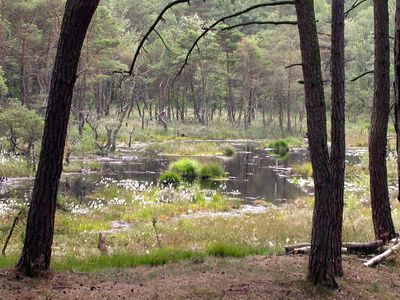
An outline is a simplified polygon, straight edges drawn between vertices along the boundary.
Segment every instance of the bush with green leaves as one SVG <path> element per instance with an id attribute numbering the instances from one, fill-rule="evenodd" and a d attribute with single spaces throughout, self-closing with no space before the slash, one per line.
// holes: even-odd
<path id="1" fill-rule="evenodd" d="M 167 172 L 162 173 L 159 178 L 159 184 L 163 186 L 171 186 L 175 188 L 177 188 L 181 183 L 182 179 L 180 175 L 176 173 L 169 171 L 165 171 Z"/>
<path id="2" fill-rule="evenodd" d="M 174 173 L 179 174 L 183 180 L 187 182 L 192 183 L 195 181 L 198 176 L 199 169 L 199 165 L 197 161 L 192 159 L 189 159 L 185 158 L 171 164 L 169 170 Z"/>
<path id="3" fill-rule="evenodd" d="M 220 179 L 226 177 L 226 174 L 224 168 L 220 165 L 216 163 L 208 163 L 201 166 L 199 173 L 199 178 L 204 181 L 206 181 L 216 179 Z"/>
<path id="4" fill-rule="evenodd" d="M 0 135 L 5 137 L 9 144 L 9 152 L 16 154 L 24 154 L 29 157 L 34 148 L 34 146 L 42 137 L 44 125 L 44 119 L 35 112 L 20 104 L 15 104 L 15 103 L 0 113 Z"/>

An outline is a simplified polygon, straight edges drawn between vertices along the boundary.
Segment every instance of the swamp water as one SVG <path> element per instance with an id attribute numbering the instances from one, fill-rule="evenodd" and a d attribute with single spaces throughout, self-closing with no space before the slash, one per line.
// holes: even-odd
<path id="1" fill-rule="evenodd" d="M 238 150 L 234 157 L 230 158 L 216 156 L 212 157 L 194 157 L 202 162 L 217 161 L 223 165 L 228 175 L 227 180 L 222 182 L 215 182 L 203 187 L 207 189 L 218 189 L 228 195 L 237 197 L 248 202 L 255 200 L 264 200 L 278 204 L 284 201 L 292 200 L 312 192 L 312 188 L 303 188 L 292 181 L 290 166 L 308 161 L 308 151 L 304 149 L 292 149 L 286 159 L 281 161 L 277 160 L 271 151 L 259 148 L 253 143 L 233 143 L 231 144 Z M 96 157 L 86 158 L 85 161 L 95 161 L 101 164 L 101 170 L 93 172 L 84 169 L 80 172 L 63 174 L 59 189 L 60 194 L 79 199 L 81 203 L 85 203 L 85 198 L 97 189 L 102 178 L 108 178 L 115 181 L 132 180 L 148 184 L 156 184 L 160 173 L 167 169 L 170 162 L 179 159 L 175 156 L 158 155 L 146 153 L 146 145 L 140 145 L 131 149 L 121 148 L 117 155 L 106 157 Z M 23 199 L 28 202 L 33 186 L 33 178 L 19 178 L 8 180 L 0 185 L 0 213 L 15 205 Z M 351 164 L 359 162 L 359 155 L 350 153 L 347 157 Z"/>

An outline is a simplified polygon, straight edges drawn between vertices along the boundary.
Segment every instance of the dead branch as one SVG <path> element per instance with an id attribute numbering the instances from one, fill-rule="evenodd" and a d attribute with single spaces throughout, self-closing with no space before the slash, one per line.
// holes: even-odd
<path id="1" fill-rule="evenodd" d="M 225 27 L 220 30 L 222 31 L 231 30 L 239 27 L 243 27 L 253 25 L 277 25 L 275 26 L 282 25 L 297 25 L 297 21 L 253 21 L 251 22 L 247 22 Z"/>
<path id="2" fill-rule="evenodd" d="M 170 48 L 169 48 L 164 39 L 159 32 L 155 29 L 154 30 L 154 31 L 158 36 L 166 49 L 170 52 L 171 52 Z"/>
<path id="3" fill-rule="evenodd" d="M 158 220 L 155 218 L 153 218 L 152 221 L 153 228 L 156 235 L 156 239 L 158 247 L 161 248 L 161 239 L 160 239 L 158 231 L 156 225 Z"/>
<path id="4" fill-rule="evenodd" d="M 296 64 L 292 64 L 285 67 L 285 69 L 287 69 L 297 66 L 302 66 L 302 63 L 294 63 Z"/>
<path id="5" fill-rule="evenodd" d="M 369 74 L 373 74 L 374 72 L 374 70 L 369 70 L 371 71 L 367 71 L 356 77 L 352 79 L 351 78 L 351 82 L 354 82 L 365 76 Z"/>
<path id="6" fill-rule="evenodd" d="M 193 51 L 198 45 L 199 41 L 203 38 L 211 31 L 217 26 L 221 23 L 223 23 L 228 20 L 246 13 L 259 8 L 272 6 L 293 5 L 296 3 L 293 1 L 275 1 L 277 2 L 263 3 L 249 7 L 243 10 L 224 17 L 216 21 L 208 27 L 203 29 L 203 31 L 198 37 L 193 44 L 189 50 L 185 58 L 185 60 L 182 66 L 177 74 L 174 79 L 172 85 L 174 84 L 176 80 L 182 73 L 184 69 L 188 63 L 190 57 Z"/>
<path id="7" fill-rule="evenodd" d="M 19 211 L 19 212 L 14 219 L 13 223 L 11 227 L 2 250 L 2 254 L 4 257 L 6 253 L 6 249 L 11 238 L 14 230 L 19 220 L 19 219 L 22 215 L 22 211 L 23 210 Z"/>

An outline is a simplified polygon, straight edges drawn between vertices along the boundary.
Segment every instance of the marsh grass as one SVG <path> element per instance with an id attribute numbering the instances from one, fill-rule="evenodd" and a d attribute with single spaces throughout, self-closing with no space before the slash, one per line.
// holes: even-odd
<path id="1" fill-rule="evenodd" d="M 271 206 L 265 213 L 244 215 L 239 217 L 208 217 L 207 214 L 199 218 L 179 218 L 179 214 L 194 213 L 191 209 L 196 206 L 185 206 L 181 203 L 163 204 L 158 208 L 156 206 L 138 211 L 136 207 L 122 206 L 99 211 L 89 215 L 73 215 L 58 212 L 56 219 L 56 228 L 53 253 L 54 253 L 53 267 L 58 270 L 94 271 L 106 268 L 114 268 L 131 267 L 139 265 L 155 265 L 198 257 L 216 256 L 227 257 L 244 257 L 254 255 L 266 255 L 283 253 L 285 244 L 307 242 L 310 238 L 313 202 L 311 197 L 278 207 Z M 343 241 L 363 242 L 371 241 L 374 237 L 369 205 L 361 201 L 358 196 L 346 197 L 343 234 Z M 110 256 L 101 255 L 97 250 L 98 232 L 105 232 L 111 228 L 111 220 L 128 220 L 136 219 L 132 228 L 126 231 L 111 231 L 105 235 L 111 250 Z M 22 240 L 18 237 L 24 229 L 22 226 L 18 228 L 7 256 L 0 258 L 0 267 L 10 267 L 14 264 L 21 247 Z M 155 214 L 158 218 L 158 229 L 162 247 L 158 250 L 155 234 L 151 224 L 151 219 Z M 400 205 L 393 200 L 393 217 L 397 229 L 400 225 L 399 211 Z M 170 213 L 176 214 L 176 218 L 162 218 Z M 207 211 L 213 210 L 200 199 L 198 205 L 207 205 Z M 216 197 L 210 203 L 222 201 Z"/>
<path id="2" fill-rule="evenodd" d="M 308 178 L 312 177 L 313 172 L 311 163 L 310 162 L 306 162 L 304 163 L 292 165 L 292 173 L 303 178 Z"/>

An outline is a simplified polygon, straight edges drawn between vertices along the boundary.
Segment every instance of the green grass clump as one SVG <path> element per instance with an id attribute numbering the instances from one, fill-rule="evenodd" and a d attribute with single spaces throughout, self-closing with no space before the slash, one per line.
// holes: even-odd
<path id="1" fill-rule="evenodd" d="M 162 247 L 162 248 L 150 251 L 151 252 L 145 254 L 123 253 L 115 253 L 110 256 L 104 255 L 98 255 L 90 256 L 84 259 L 77 259 L 78 256 L 69 254 L 67 256 L 54 259 L 52 267 L 56 270 L 61 271 L 69 271 L 92 272 L 103 269 L 114 268 L 125 268 L 143 265 L 153 266 L 162 265 L 169 263 L 201 257 L 204 257 L 204 254 L 196 251 L 180 249 L 176 249 L 167 247 Z"/>
<path id="2" fill-rule="evenodd" d="M 17 263 L 19 257 L 17 254 L 13 254 L 11 255 L 7 255 L 5 256 L 1 255 L 0 258 L 0 269 L 9 268 L 14 267 Z"/>
<path id="3" fill-rule="evenodd" d="M 182 179 L 180 175 L 174 172 L 169 171 L 165 171 L 167 172 L 162 173 L 159 178 L 159 183 L 164 186 L 171 186 L 175 188 L 177 188 L 181 183 Z"/>
<path id="4" fill-rule="evenodd" d="M 223 167 L 216 163 L 207 163 L 200 168 L 199 174 L 199 178 L 204 181 L 216 179 L 220 179 L 226 177 L 226 174 L 223 168 Z"/>
<path id="5" fill-rule="evenodd" d="M 185 158 L 171 164 L 169 170 L 174 173 L 179 174 L 184 181 L 191 183 L 193 183 L 196 179 L 198 175 L 199 165 L 197 161 L 190 159 Z"/>
<path id="6" fill-rule="evenodd" d="M 230 145 L 227 145 L 223 147 L 223 155 L 229 157 L 233 157 L 236 153 L 236 148 L 234 148 L 234 147 Z"/>
<path id="7" fill-rule="evenodd" d="M 236 244 L 231 244 L 220 242 L 209 245 L 207 250 L 207 254 L 211 256 L 222 257 L 233 257 L 242 258 L 247 256 L 256 255 L 265 255 L 268 253 L 266 248 L 250 246 L 251 245 L 240 244 L 234 245 Z"/>
<path id="8" fill-rule="evenodd" d="M 313 172 L 311 163 L 309 162 L 305 162 L 305 163 L 294 165 L 292 167 L 292 171 L 294 174 L 304 178 L 307 178 L 312 177 Z"/>
<path id="9" fill-rule="evenodd" d="M 275 155 L 278 159 L 285 159 L 288 157 L 289 151 L 289 146 L 287 142 L 283 140 L 279 140 L 274 142 L 273 142 L 268 145 L 269 148 L 272 148 Z"/>

